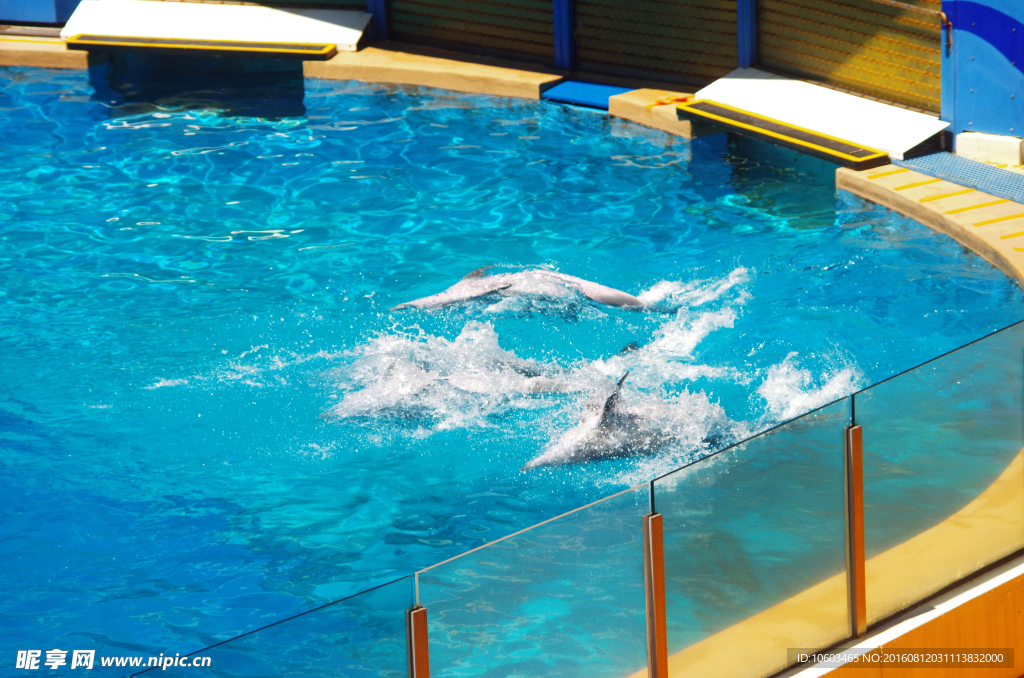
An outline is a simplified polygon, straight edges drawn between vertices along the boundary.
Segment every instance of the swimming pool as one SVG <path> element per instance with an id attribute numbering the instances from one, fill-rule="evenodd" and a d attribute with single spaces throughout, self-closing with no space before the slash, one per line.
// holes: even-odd
<path id="1" fill-rule="evenodd" d="M 690 142 L 578 109 L 548 103 L 310 79 L 303 99 L 282 79 L 272 118 L 251 102 L 219 113 L 217 92 L 148 91 L 104 65 L 89 80 L 84 73 L 2 69 L 3 186 L 2 437 L 6 629 L 19 647 L 89 646 L 112 654 L 193 649 L 391 579 L 669 470 L 723 442 L 799 414 L 1017 320 L 1024 306 L 1017 287 L 978 257 L 916 223 L 834 190 L 833 165 L 760 143 L 717 134 Z M 586 401 L 629 370 L 623 398 L 646 411 L 676 441 L 653 456 L 521 472 L 520 467 L 575 424 Z M 606 308 L 577 297 L 488 299 L 432 312 L 388 308 L 444 289 L 474 269 L 492 265 L 508 270 L 544 267 L 612 286 L 658 304 L 652 312 Z M 522 381 L 542 377 L 560 385 L 545 393 L 528 392 Z"/>

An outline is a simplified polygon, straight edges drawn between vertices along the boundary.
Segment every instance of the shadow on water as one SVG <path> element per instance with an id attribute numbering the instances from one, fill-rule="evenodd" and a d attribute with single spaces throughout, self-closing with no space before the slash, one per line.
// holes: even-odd
<path id="1" fill-rule="evenodd" d="M 113 116 L 132 115 L 148 112 L 153 108 L 185 110 L 190 109 L 218 109 L 228 116 L 247 116 L 272 119 L 305 115 L 302 61 L 279 59 L 113 52 L 94 60 L 89 69 L 90 84 L 94 89 L 93 99 L 111 105 Z"/>

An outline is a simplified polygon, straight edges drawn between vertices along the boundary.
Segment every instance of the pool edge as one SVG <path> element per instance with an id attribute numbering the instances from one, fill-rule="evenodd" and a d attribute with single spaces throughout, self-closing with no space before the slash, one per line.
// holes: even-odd
<path id="1" fill-rule="evenodd" d="M 839 167 L 836 172 L 836 187 L 896 211 L 953 239 L 991 263 L 1024 288 L 1024 205 L 908 169 L 897 169 L 891 165 L 858 171 Z"/>
<path id="2" fill-rule="evenodd" d="M 0 66 L 31 67 L 71 69 L 86 69 L 89 64 L 88 53 L 68 50 L 64 42 L 58 38 L 17 36 L 0 36 Z"/>

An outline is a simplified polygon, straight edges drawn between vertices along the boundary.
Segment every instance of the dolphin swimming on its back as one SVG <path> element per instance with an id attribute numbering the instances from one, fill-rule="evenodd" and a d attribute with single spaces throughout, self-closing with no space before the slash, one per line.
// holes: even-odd
<path id="1" fill-rule="evenodd" d="M 547 296 L 552 297 L 567 296 L 575 292 L 579 293 L 596 302 L 616 307 L 637 308 L 647 306 L 643 301 L 625 292 L 590 281 L 545 269 L 533 269 L 511 273 L 484 275 L 489 266 L 471 272 L 457 283 L 440 293 L 394 306 L 391 311 L 414 307 L 428 309 L 438 308 L 495 293 L 508 296 L 519 295 Z"/>

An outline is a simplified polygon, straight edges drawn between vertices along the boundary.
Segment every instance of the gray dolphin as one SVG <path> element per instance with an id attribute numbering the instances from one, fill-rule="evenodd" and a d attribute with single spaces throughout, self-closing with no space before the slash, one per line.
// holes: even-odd
<path id="1" fill-rule="evenodd" d="M 652 428 L 646 418 L 622 405 L 620 394 L 622 386 L 629 374 L 628 370 L 617 383 L 613 392 L 606 397 L 593 397 L 586 403 L 583 416 L 579 424 L 564 434 L 541 454 L 522 467 L 522 471 L 544 466 L 563 465 L 585 461 L 633 456 L 654 452 L 671 441 L 671 437 Z"/>
<path id="2" fill-rule="evenodd" d="M 484 267 L 470 273 L 457 283 L 440 293 L 397 305 L 390 310 L 411 308 L 434 309 L 480 297 L 493 293 L 499 293 L 506 296 L 527 295 L 533 296 L 564 297 L 577 292 L 596 302 L 616 307 L 637 308 L 647 306 L 643 301 L 625 292 L 590 281 L 545 269 L 532 269 L 511 273 L 485 275 L 489 267 Z"/>

